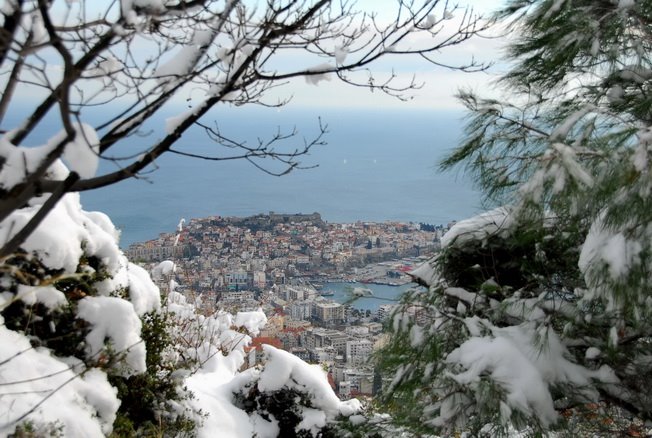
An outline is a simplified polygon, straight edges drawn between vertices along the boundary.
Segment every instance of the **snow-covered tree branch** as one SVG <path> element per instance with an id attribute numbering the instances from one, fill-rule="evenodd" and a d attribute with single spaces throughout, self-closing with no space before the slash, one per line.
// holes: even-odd
<path id="1" fill-rule="evenodd" d="M 507 54 L 512 68 L 500 81 L 508 97 L 488 99 L 464 90 L 459 96 L 469 111 L 465 140 L 443 163 L 444 168 L 463 165 L 485 192 L 491 211 L 456 224 L 442 240 L 443 252 L 416 274 L 430 291 L 412 295 L 394 317 L 392 343 L 380 357 L 393 380 L 385 399 L 401 415 L 425 425 L 424 430 L 466 430 L 505 433 L 515 428 L 532 432 L 560 429 L 575 433 L 612 434 L 652 419 L 652 399 L 644 382 L 652 378 L 652 305 L 651 286 L 652 248 L 650 190 L 651 57 L 650 32 L 652 8 L 649 2 L 627 1 L 599 2 L 580 0 L 513 0 L 498 15 L 515 32 Z M 586 421 L 597 416 L 605 421 Z"/>
<path id="2" fill-rule="evenodd" d="M 413 79 L 405 81 L 393 74 L 374 73 L 373 66 L 382 57 L 422 56 L 434 63 L 438 52 L 467 40 L 487 26 L 472 11 L 435 0 L 422 3 L 396 2 L 397 14 L 392 21 L 356 10 L 353 2 L 313 1 L 273 1 L 260 3 L 233 1 L 124 1 L 107 3 L 26 1 L 10 0 L 3 5 L 4 26 L 0 67 L 3 71 L 0 116 L 3 133 L 3 169 L 21 177 L 1 182 L 5 195 L 0 202 L 0 220 L 41 193 L 91 190 L 140 175 L 163 154 L 168 153 L 183 134 L 196 124 L 211 125 L 211 109 L 224 104 L 239 105 L 252 104 L 281 106 L 292 97 L 270 97 L 270 90 L 286 86 L 293 78 L 302 77 L 312 84 L 335 77 L 349 84 L 380 91 L 403 98 L 420 85 Z M 300 158 L 322 139 L 305 140 L 303 145 L 292 147 L 293 138 L 273 137 L 282 147 L 271 147 L 267 141 L 251 146 L 239 140 L 210 134 L 207 140 L 217 143 L 212 160 L 247 159 L 273 174 L 283 174 L 300 166 Z M 56 115 L 63 130 L 46 145 L 31 152 L 41 154 L 25 168 L 22 149 L 29 135 L 44 128 L 46 117 Z M 189 108 L 168 119 L 161 135 L 143 137 L 138 147 L 123 147 L 129 138 L 142 134 L 143 125 L 156 114 L 179 107 L 182 101 Z M 49 166 L 61 156 L 80 177 L 77 181 L 55 180 L 48 175 Z M 24 114 L 24 120 L 13 127 L 2 123 L 8 111 Z M 115 162 L 114 170 L 97 172 L 99 160 Z M 467 65 L 450 66 L 468 71 L 484 68 L 471 59 Z M 100 119 L 90 126 L 90 113 L 100 114 Z M 27 95 L 35 103 L 25 106 L 22 96 Z M 274 166 L 263 159 L 274 158 Z"/>

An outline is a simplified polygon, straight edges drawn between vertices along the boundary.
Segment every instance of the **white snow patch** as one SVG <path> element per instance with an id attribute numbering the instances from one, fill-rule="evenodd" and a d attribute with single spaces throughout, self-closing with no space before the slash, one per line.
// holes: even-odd
<path id="1" fill-rule="evenodd" d="M 413 348 L 415 348 L 423 344 L 424 339 L 424 335 L 423 330 L 421 327 L 416 324 L 414 324 L 411 328 L 409 333 L 410 343 Z"/>
<path id="2" fill-rule="evenodd" d="M 78 193 L 69 193 L 62 198 L 47 215 L 39 226 L 26 240 L 20 247 L 29 252 L 35 252 L 43 263 L 51 269 L 63 269 L 70 273 L 74 273 L 82 255 L 96 256 L 106 262 L 109 272 L 114 273 L 119 267 L 119 251 L 116 241 L 115 229 L 111 232 L 106 232 L 105 216 L 97 213 L 87 213 L 81 209 Z M 31 199 L 32 205 L 16 211 L 9 217 L 0 223 L 0 243 L 6 242 L 25 226 L 40 207 L 39 203 L 43 201 L 43 197 Z"/>
<path id="3" fill-rule="evenodd" d="M 129 285 L 130 300 L 133 305 L 134 309 L 139 316 L 149 312 L 160 310 L 161 305 L 159 288 L 155 285 L 146 270 L 135 264 L 129 263 L 127 269 Z"/>
<path id="4" fill-rule="evenodd" d="M 206 372 L 202 370 L 186 379 L 185 383 L 190 391 L 194 394 L 195 398 L 191 400 L 191 404 L 196 408 L 208 413 L 207 417 L 203 419 L 197 433 L 198 438 L 214 438 L 218 430 L 220 436 L 235 438 L 249 438 L 255 436 L 254 425 L 249 421 L 249 417 L 245 411 L 238 408 L 232 404 L 233 394 L 232 388 L 234 373 L 226 369 L 213 372 Z"/>
<path id="5" fill-rule="evenodd" d="M 171 134 L 184 122 L 195 114 L 196 110 L 194 108 L 174 116 L 165 119 L 165 130 L 167 134 Z"/>
<path id="6" fill-rule="evenodd" d="M 504 328 L 492 328 L 493 337 L 472 337 L 448 355 L 446 359 L 447 364 L 460 364 L 465 371 L 449 375 L 460 384 L 471 386 L 486 374 L 506 391 L 505 402 L 511 410 L 517 409 L 527 415 L 535 415 L 544 426 L 555 422 L 557 417 L 549 387 L 559 383 L 565 383 L 576 387 L 587 400 L 595 400 L 598 396 L 597 391 L 591 387 L 591 380 L 614 379 L 602 371 L 592 371 L 569 361 L 566 357 L 571 357 L 555 332 L 550 329 L 538 329 L 532 323 Z M 452 418 L 441 413 L 436 422 L 442 424 Z M 502 414 L 506 413 L 507 409 L 501 409 Z M 449 414 L 454 415 L 454 409 Z"/>
<path id="7" fill-rule="evenodd" d="M 471 218 L 458 222 L 441 238 L 441 246 L 444 248 L 455 244 L 457 245 L 474 240 L 484 240 L 493 235 L 501 235 L 508 234 L 510 228 L 515 222 L 511 208 L 503 206 L 480 214 Z"/>
<path id="8" fill-rule="evenodd" d="M 436 271 L 433 266 L 432 260 L 428 260 L 413 270 L 408 272 L 408 275 L 418 280 L 424 284 L 429 286 L 435 283 L 437 276 Z"/>
<path id="9" fill-rule="evenodd" d="M 564 121 L 555 128 L 550 135 L 550 139 L 554 141 L 560 141 L 566 138 L 574 126 L 586 115 L 595 109 L 593 105 L 585 105 L 584 107 L 572 113 L 564 119 Z"/>
<path id="10" fill-rule="evenodd" d="M 599 283 L 599 272 L 604 265 L 608 266 L 608 271 L 612 279 L 617 280 L 622 279 L 640 260 L 639 255 L 643 249 L 640 241 L 627 239 L 622 232 L 605 228 L 603 221 L 603 214 L 592 225 L 583 245 L 578 262 L 579 267 L 589 285 Z"/>
<path id="11" fill-rule="evenodd" d="M 172 274 L 176 271 L 176 267 L 175 263 L 169 260 L 164 260 L 166 261 L 161 262 L 156 266 L 152 270 L 152 277 L 156 280 L 160 280 L 167 276 Z"/>
<path id="12" fill-rule="evenodd" d="M 125 365 L 120 372 L 125 376 L 141 373 L 146 370 L 145 357 L 145 346 L 140 336 L 141 322 L 132 304 L 122 299 L 115 297 L 86 297 L 78 302 L 77 316 L 91 323 L 91 329 L 86 337 L 88 357 L 98 360 L 106 347 L 105 340 L 109 340 L 114 353 L 125 354 Z"/>
<path id="13" fill-rule="evenodd" d="M 0 176 L 0 186 L 7 190 L 24 181 L 25 175 L 33 173 L 45 159 L 48 154 L 53 150 L 56 145 L 51 142 L 41 146 L 31 147 L 16 147 L 11 143 L 12 131 L 0 138 L 0 156 L 5 159 Z"/>
<path id="14" fill-rule="evenodd" d="M 361 407 L 360 402 L 354 399 L 344 402 L 340 401 L 331 388 L 324 370 L 318 365 L 309 365 L 290 353 L 275 348 L 269 345 L 262 345 L 267 361 L 258 381 L 258 386 L 261 391 L 274 391 L 285 387 L 309 393 L 312 397 L 313 406 L 323 410 L 330 421 L 339 414 L 349 416 L 359 411 Z"/>
<path id="15" fill-rule="evenodd" d="M 260 308 L 258 311 L 246 312 L 238 312 L 234 321 L 234 325 L 238 327 L 245 327 L 250 334 L 257 336 L 261 329 L 265 326 L 267 322 L 267 318 L 264 312 Z"/>
<path id="16" fill-rule="evenodd" d="M 457 287 L 448 287 L 444 289 L 444 293 L 449 296 L 457 298 L 471 305 L 478 303 L 482 303 L 486 302 L 486 299 L 478 294 L 467 291 L 465 289 Z"/>
<path id="17" fill-rule="evenodd" d="M 62 157 L 67 164 L 70 170 L 78 173 L 81 178 L 92 178 L 96 173 L 99 163 L 99 137 L 93 128 L 87 124 L 83 123 L 81 124 L 72 124 L 75 131 L 75 135 L 74 139 L 66 144 Z M 50 141 L 57 143 L 61 141 L 65 138 L 65 131 L 62 131 Z"/>
<path id="18" fill-rule="evenodd" d="M 4 0 L 0 6 L 0 13 L 1 13 L 6 16 L 11 16 L 16 11 L 17 5 L 17 0 Z"/>
<path id="19" fill-rule="evenodd" d="M 591 360 L 595 359 L 601 355 L 602 354 L 600 350 L 598 348 L 594 347 L 588 347 L 585 353 L 585 358 L 589 360 Z"/>
<path id="20" fill-rule="evenodd" d="M 332 71 L 333 66 L 327 63 L 323 63 L 306 70 L 306 72 L 312 73 L 304 76 L 307 83 L 313 85 L 318 85 L 322 81 L 330 81 L 331 77 L 328 72 Z M 315 74 L 315 72 L 325 72 L 321 74 Z"/>
<path id="21" fill-rule="evenodd" d="M 556 421 L 557 416 L 550 393 L 538 369 L 520 350 L 517 346 L 505 338 L 471 338 L 447 356 L 446 363 L 459 363 L 467 370 L 451 377 L 460 384 L 467 384 L 479 379 L 480 374 L 486 372 L 490 373 L 491 378 L 502 386 L 507 394 L 505 402 L 511 407 L 519 410 L 528 415 L 534 414 L 538 416 L 543 425 L 548 425 Z"/>
<path id="22" fill-rule="evenodd" d="M 0 436 L 6 436 L 14 433 L 17 420 L 41 402 L 43 403 L 19 423 L 30 421 L 36 427 L 46 428 L 48 424 L 63 426 L 63 436 L 103 437 L 110 434 L 120 402 L 117 398 L 117 390 L 110 386 L 104 373 L 96 369 L 85 370 L 82 363 L 71 359 L 66 362 L 51 355 L 47 349 L 34 349 L 27 338 L 19 333 L 8 330 L 4 325 L 4 321 L 0 318 L 0 384 L 3 388 L 3 396 L 0 400 Z"/>
<path id="23" fill-rule="evenodd" d="M 63 293 L 52 286 L 47 286 L 35 287 L 23 285 L 18 285 L 17 296 L 19 298 L 27 305 L 33 305 L 37 303 L 41 303 L 50 309 L 54 309 L 64 305 L 67 303 L 67 299 Z"/>
<path id="24" fill-rule="evenodd" d="M 618 345 L 619 339 L 618 331 L 616 327 L 611 327 L 609 334 L 609 345 L 615 349 Z"/>

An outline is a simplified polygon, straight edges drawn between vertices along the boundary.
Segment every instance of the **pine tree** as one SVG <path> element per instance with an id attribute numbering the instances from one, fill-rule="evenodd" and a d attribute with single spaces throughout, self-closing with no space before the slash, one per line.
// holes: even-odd
<path id="1" fill-rule="evenodd" d="M 513 0 L 497 14 L 516 35 L 507 52 L 511 70 L 499 80 L 509 99 L 487 99 L 463 90 L 459 96 L 470 112 L 463 144 L 441 164 L 443 168 L 463 165 L 486 195 L 487 204 L 500 207 L 456 225 L 442 240 L 442 252 L 414 274 L 430 288 L 410 294 L 393 316 L 390 326 L 391 340 L 378 356 L 391 381 L 384 389 L 384 399 L 398 422 L 430 431 L 468 430 L 502 434 L 513 428 L 537 431 L 577 427 L 614 430 L 636 419 L 652 421 L 652 397 L 647 389 L 652 373 L 652 220 L 650 158 L 652 139 L 652 37 L 652 1 L 539 0 Z"/>

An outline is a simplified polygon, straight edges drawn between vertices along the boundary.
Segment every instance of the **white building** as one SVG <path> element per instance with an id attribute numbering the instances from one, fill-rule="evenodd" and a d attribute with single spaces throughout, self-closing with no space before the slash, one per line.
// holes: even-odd
<path id="1" fill-rule="evenodd" d="M 254 271 L 253 276 L 253 286 L 259 289 L 264 289 L 266 285 L 266 275 L 264 271 Z"/>
<path id="2" fill-rule="evenodd" d="M 367 362 L 373 350 L 373 344 L 370 340 L 366 339 L 358 339 L 354 340 L 346 341 L 346 357 L 347 363 L 354 365 L 359 365 Z"/>
<path id="3" fill-rule="evenodd" d="M 383 320 L 389 316 L 397 305 L 393 304 L 384 304 L 379 306 L 378 310 L 376 312 L 378 319 L 382 321 Z"/>

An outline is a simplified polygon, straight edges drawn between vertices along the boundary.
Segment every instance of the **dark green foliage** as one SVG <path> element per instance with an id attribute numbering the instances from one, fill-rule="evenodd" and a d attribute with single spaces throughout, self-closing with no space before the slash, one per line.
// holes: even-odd
<path id="1" fill-rule="evenodd" d="M 335 438 L 339 436 L 336 431 L 336 425 L 325 426 L 315 435 L 309 430 L 297 429 L 298 424 L 303 420 L 302 407 L 311 408 L 312 404 L 308 395 L 293 389 L 284 388 L 280 390 L 268 392 L 261 392 L 255 384 L 234 394 L 234 404 L 249 414 L 256 413 L 269 422 L 274 419 L 278 422 L 279 432 L 278 437 L 299 438 Z"/>
<path id="2" fill-rule="evenodd" d="M 507 223 L 450 243 L 432 263 L 438 275 L 427 293 L 409 295 L 389 324 L 390 342 L 377 356 L 386 373 L 384 400 L 400 423 L 415 430 L 479 433 L 484 424 L 495 424 L 492 434 L 505 433 L 505 421 L 536 435 L 550 428 L 594 431 L 582 415 L 538 425 L 536 415 L 510 405 L 500 412 L 499 401 L 505 401 L 504 390 L 487 369 L 472 382 L 458 382 L 450 376 L 466 371 L 460 363 L 445 359 L 471 337 L 481 342 L 517 332 L 529 334 L 532 351 L 545 353 L 546 339 L 555 334 L 563 346 L 563 357 L 585 370 L 614 372 L 612 378 L 603 375 L 577 387 L 565 380 L 546 383 L 556 405 L 582 412 L 586 409 L 586 389 L 611 412 L 652 420 L 652 398 L 643 382 L 651 378 L 652 332 L 652 196 L 652 8 L 651 1 L 567 0 L 512 0 L 496 15 L 499 20 L 510 21 L 515 34 L 507 52 L 511 70 L 500 80 L 508 99 L 488 99 L 464 90 L 458 95 L 469 111 L 464 141 L 442 164 L 443 169 L 462 166 L 485 194 L 487 206 L 504 205 L 510 211 Z M 460 423 L 426 425 L 429 418 L 460 418 Z M 427 334 L 426 342 L 414 343 L 412 333 L 415 326 Z M 454 414 L 441 417 L 443 408 Z"/>
<path id="3" fill-rule="evenodd" d="M 558 91 L 580 72 L 600 72 L 605 81 L 613 80 L 612 76 L 605 73 L 604 66 L 626 59 L 633 63 L 639 58 L 649 52 L 650 39 L 640 37 L 649 33 L 649 18 L 652 14 L 652 4 L 647 1 L 638 1 L 631 7 L 620 9 L 617 2 L 606 0 L 578 0 L 559 2 L 552 0 L 516 0 L 511 2 L 497 15 L 503 19 L 513 18 L 516 25 L 521 28 L 522 36 L 510 45 L 508 57 L 519 61 L 505 79 L 511 85 L 524 87 L 518 91 L 536 89 Z M 556 3 L 560 6 L 556 11 L 551 7 Z"/>
<path id="4" fill-rule="evenodd" d="M 443 372 L 446 353 L 460 344 L 464 338 L 465 330 L 462 324 L 457 324 L 445 333 L 436 331 L 428 332 L 428 340 L 418 345 L 413 345 L 410 338 L 410 333 L 417 324 L 409 310 L 413 309 L 418 312 L 420 321 L 427 321 L 426 325 L 430 326 L 439 316 L 435 306 L 445 297 L 439 294 L 419 291 L 405 293 L 400 308 L 393 314 L 385 329 L 390 335 L 388 343 L 375 353 L 374 358 L 383 378 L 382 391 L 377 398 L 381 411 L 391 414 L 393 425 L 404 428 L 417 435 L 433 433 L 433 426 L 427 423 L 431 416 L 422 409 L 440 398 L 440 392 L 435 377 Z"/>
<path id="5" fill-rule="evenodd" d="M 63 357 L 71 356 L 84 357 L 84 341 L 87 331 L 87 323 L 76 318 L 76 302 L 88 294 L 93 289 L 88 284 L 97 281 L 95 275 L 79 273 L 85 269 L 85 260 L 81 261 L 78 270 L 79 275 L 71 276 L 63 276 L 61 271 L 52 270 L 45 267 L 38 258 L 30 256 L 24 253 L 19 253 L 5 259 L 5 266 L 10 267 L 5 274 L 8 278 L 10 286 L 7 291 L 0 288 L 0 292 L 12 292 L 16 298 L 7 306 L 2 309 L 2 317 L 7 328 L 24 333 L 29 336 L 33 347 L 46 347 L 52 350 L 56 354 Z M 26 286 L 37 286 L 52 285 L 66 296 L 68 304 L 53 310 L 40 303 L 28 305 L 17 296 L 19 285 Z"/>
<path id="6" fill-rule="evenodd" d="M 249 414 L 257 411 L 266 421 L 271 421 L 271 417 L 277 420 L 281 436 L 311 436 L 310 432 L 302 431 L 296 432 L 296 426 L 301 422 L 302 418 L 298 410 L 300 404 L 297 399 L 301 400 L 301 394 L 294 390 L 284 390 L 267 393 L 260 392 L 256 385 L 249 390 L 249 393 L 240 400 L 240 404 L 243 410 Z M 304 397 L 303 403 L 308 402 Z"/>
<path id="7" fill-rule="evenodd" d="M 126 378 L 118 375 L 109 375 L 109 382 L 118 389 L 118 397 L 121 401 L 113 434 L 117 437 L 130 436 L 149 436 L 153 435 L 172 436 L 192 436 L 196 426 L 192 417 L 199 417 L 202 413 L 188 411 L 181 414 L 169 414 L 169 401 L 180 402 L 191 398 L 192 394 L 182 387 L 180 380 L 173 373 L 188 364 L 171 363 L 164 358 L 164 352 L 172 347 L 172 340 L 168 331 L 173 322 L 166 313 L 150 312 L 142 316 L 141 336 L 147 347 L 146 358 L 147 369 L 145 373 L 131 376 Z"/>
<path id="8" fill-rule="evenodd" d="M 521 290 L 536 295 L 545 290 L 554 290 L 565 289 L 571 291 L 576 287 L 584 285 L 577 264 L 578 251 L 583 235 L 577 229 L 566 231 L 563 237 L 554 232 L 560 227 L 554 220 L 549 220 L 547 225 L 528 223 L 522 224 L 512 230 L 509 236 L 491 235 L 482 240 L 472 240 L 461 245 L 453 245 L 443 251 L 437 261 L 437 266 L 448 285 L 474 290 L 484 288 L 487 295 L 495 299 L 504 299 L 499 290 L 487 290 L 486 282 L 490 279 L 501 285 L 509 285 L 510 290 Z"/>
<path id="9" fill-rule="evenodd" d="M 77 357 L 84 357 L 84 342 L 87 324 L 82 320 L 76 318 L 73 305 L 68 305 L 52 311 L 42 304 L 26 305 L 21 301 L 15 301 L 1 312 L 5 322 L 6 327 L 15 331 L 20 331 L 29 336 L 33 347 L 46 347 L 51 349 L 58 355 L 64 357 L 72 356 Z"/>

